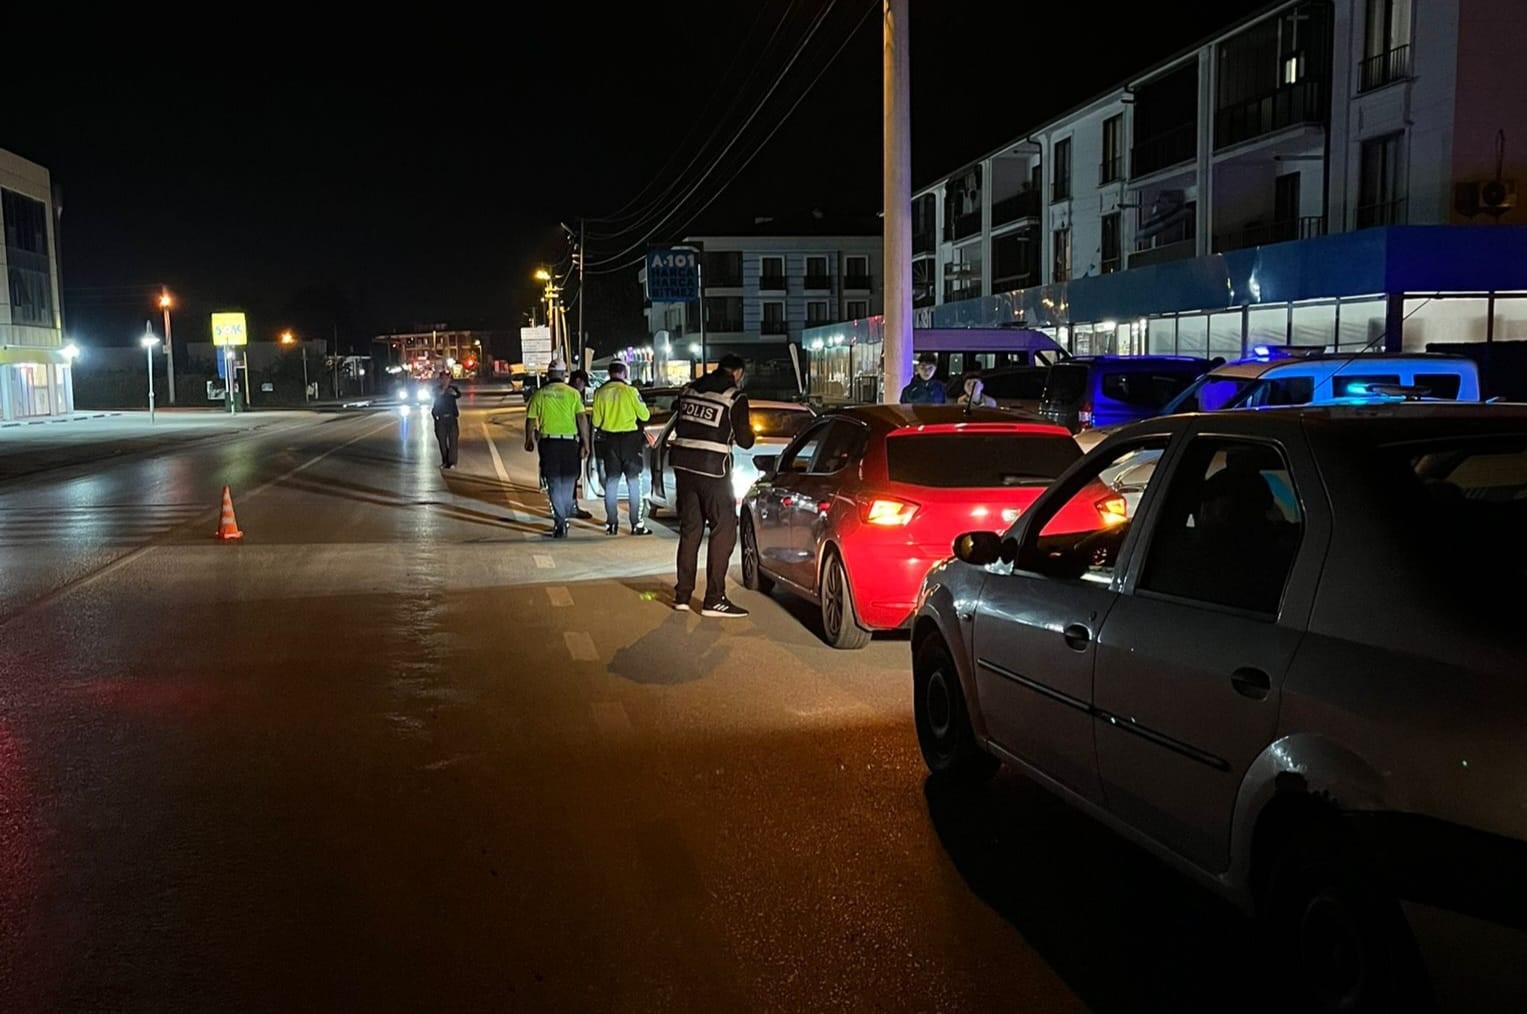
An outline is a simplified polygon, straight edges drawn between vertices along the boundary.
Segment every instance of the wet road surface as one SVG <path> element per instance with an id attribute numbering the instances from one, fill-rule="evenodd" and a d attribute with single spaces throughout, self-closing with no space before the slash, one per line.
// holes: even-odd
<path id="1" fill-rule="evenodd" d="M 753 617 L 729 622 L 670 611 L 673 536 L 605 538 L 600 504 L 567 542 L 551 541 L 517 402 L 479 394 L 465 401 L 460 468 L 441 472 L 427 420 L 382 411 L 286 418 L 252 431 L 0 485 L 0 1010 L 1131 1010 L 1248 1009 L 1257 996 L 1243 921 L 1132 848 L 1011 774 L 973 795 L 927 786 L 911 726 L 907 640 L 880 636 L 862 653 L 826 648 L 809 606 L 734 589 Z M 213 542 L 222 485 L 232 488 L 243 544 Z"/>

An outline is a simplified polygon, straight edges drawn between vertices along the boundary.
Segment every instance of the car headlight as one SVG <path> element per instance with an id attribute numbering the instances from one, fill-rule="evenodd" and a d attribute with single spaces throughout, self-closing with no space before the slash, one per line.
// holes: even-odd
<path id="1" fill-rule="evenodd" d="M 429 400 L 429 392 L 425 389 L 422 388 L 417 391 L 416 400 L 421 403 L 425 402 Z"/>

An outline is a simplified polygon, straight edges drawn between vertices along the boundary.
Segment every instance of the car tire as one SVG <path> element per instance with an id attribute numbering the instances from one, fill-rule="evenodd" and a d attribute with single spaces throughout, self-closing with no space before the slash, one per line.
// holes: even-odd
<path id="1" fill-rule="evenodd" d="M 742 577 L 744 586 L 750 590 L 757 591 L 767 594 L 772 592 L 775 582 L 761 570 L 756 534 L 751 517 L 745 514 L 742 523 L 741 541 L 742 551 Z"/>
<path id="2" fill-rule="evenodd" d="M 976 739 L 956 667 L 942 637 L 934 634 L 925 638 L 915 652 L 913 662 L 914 722 L 921 753 L 932 776 L 952 783 L 976 785 L 989 781 L 1001 765 L 998 759 L 985 751 Z"/>
<path id="3" fill-rule="evenodd" d="M 1278 953 L 1279 983 L 1293 1009 L 1360 1014 L 1364 1012 L 1430 1010 L 1429 990 L 1420 971 L 1420 960 L 1397 901 L 1388 895 L 1369 873 L 1371 867 L 1340 828 L 1325 822 L 1313 822 L 1294 831 L 1275 856 L 1259 907 L 1264 935 Z"/>
<path id="4" fill-rule="evenodd" d="M 645 516 L 651 518 L 658 516 L 663 509 L 660 505 L 657 504 L 649 497 L 645 499 Z"/>
<path id="5" fill-rule="evenodd" d="M 850 587 L 841 559 L 836 552 L 829 552 L 824 562 L 818 592 L 825 639 L 835 649 L 854 650 L 864 648 L 871 641 L 871 632 L 859 625 Z"/>

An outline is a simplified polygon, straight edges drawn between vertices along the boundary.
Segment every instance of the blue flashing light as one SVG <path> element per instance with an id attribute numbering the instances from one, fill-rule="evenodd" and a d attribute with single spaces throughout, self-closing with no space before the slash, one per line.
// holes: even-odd
<path id="1" fill-rule="evenodd" d="M 1270 347 L 1266 345 L 1255 345 L 1252 350 L 1254 356 L 1264 359 L 1271 357 L 1272 351 Z"/>

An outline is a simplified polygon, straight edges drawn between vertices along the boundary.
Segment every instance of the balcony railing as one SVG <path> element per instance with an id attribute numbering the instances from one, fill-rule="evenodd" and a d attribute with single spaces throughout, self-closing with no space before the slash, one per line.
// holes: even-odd
<path id="1" fill-rule="evenodd" d="M 919 308 L 930 307 L 936 305 L 936 293 L 932 287 L 925 286 L 923 287 L 915 287 L 913 295 L 913 308 Z"/>
<path id="2" fill-rule="evenodd" d="M 1134 268 L 1191 258 L 1196 255 L 1196 241 L 1193 237 L 1176 241 L 1137 249 L 1129 256 L 1129 267 Z"/>
<path id="3" fill-rule="evenodd" d="M 1359 92 L 1366 92 L 1405 78 L 1409 76 L 1409 44 L 1396 47 L 1386 52 L 1365 58 L 1360 65 Z"/>
<path id="4" fill-rule="evenodd" d="M 760 291 L 785 291 L 787 287 L 786 279 L 784 275 L 764 275 L 760 277 L 759 286 Z"/>
<path id="5" fill-rule="evenodd" d="M 1197 154 L 1197 126 L 1193 123 L 1186 123 L 1149 138 L 1142 140 L 1133 147 L 1131 164 L 1132 176 L 1137 178 L 1177 164 L 1192 160 Z"/>
<path id="6" fill-rule="evenodd" d="M 1260 96 L 1217 110 L 1215 118 L 1215 148 L 1219 149 L 1298 124 L 1321 124 L 1326 122 L 1329 106 L 1328 90 L 1324 81 L 1306 80 L 1282 86 Z"/>
<path id="7" fill-rule="evenodd" d="M 956 214 L 952 219 L 946 221 L 945 236 L 947 240 L 956 241 L 977 234 L 981 231 L 981 214 L 979 210 Z"/>
<path id="8" fill-rule="evenodd" d="M 935 229 L 929 228 L 921 230 L 914 230 L 912 240 L 914 254 L 920 254 L 935 253 L 937 244 L 937 234 Z"/>
<path id="9" fill-rule="evenodd" d="M 945 302 L 950 302 L 968 299 L 978 298 L 982 295 L 980 284 L 970 282 L 959 284 L 945 282 Z"/>
<path id="10" fill-rule="evenodd" d="M 1222 251 L 1313 238 L 1325 235 L 1326 231 L 1324 216 L 1304 216 L 1265 224 L 1249 225 L 1238 231 L 1216 238 L 1216 248 Z"/>
<path id="11" fill-rule="evenodd" d="M 788 322 L 784 320 L 770 320 L 766 319 L 761 322 L 760 327 L 760 334 L 769 335 L 788 334 Z"/>
<path id="12" fill-rule="evenodd" d="M 710 333 L 742 333 L 744 329 L 741 318 L 722 318 L 710 318 L 707 322 L 707 328 Z"/>
<path id="13" fill-rule="evenodd" d="M 809 290 L 831 290 L 833 282 L 831 274 L 818 274 L 812 273 L 805 276 L 804 287 Z"/>
<path id="14" fill-rule="evenodd" d="M 740 274 L 713 272 L 707 271 L 703 276 L 703 283 L 706 289 L 719 288 L 741 288 L 744 283 Z"/>
<path id="15" fill-rule="evenodd" d="M 844 288 L 848 290 L 854 290 L 869 291 L 872 287 L 872 278 L 868 275 L 846 275 L 843 282 Z"/>
<path id="16" fill-rule="evenodd" d="M 1401 198 L 1358 206 L 1356 210 L 1356 228 L 1360 229 L 1390 225 L 1405 224 L 1407 198 Z"/>
<path id="17" fill-rule="evenodd" d="M 1122 264 L 1122 258 L 1118 255 L 1110 257 L 1105 257 L 1101 259 L 1100 268 L 1100 274 L 1106 274 L 1113 273 L 1121 270 Z"/>
<path id="18" fill-rule="evenodd" d="M 1039 285 L 1038 273 L 1032 270 L 1026 272 L 994 278 L 993 283 L 993 293 L 1010 292 Z"/>
<path id="19" fill-rule="evenodd" d="M 1122 154 L 1109 159 L 1105 159 L 1099 166 L 1099 184 L 1102 185 L 1122 180 L 1124 176 L 1124 159 Z"/>
<path id="20" fill-rule="evenodd" d="M 1015 194 L 995 201 L 992 206 L 992 224 L 994 228 L 999 226 L 1026 219 L 1038 219 L 1040 210 L 1040 201 L 1039 192 L 1031 187 L 1024 187 Z"/>

